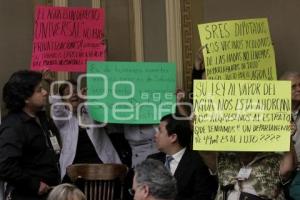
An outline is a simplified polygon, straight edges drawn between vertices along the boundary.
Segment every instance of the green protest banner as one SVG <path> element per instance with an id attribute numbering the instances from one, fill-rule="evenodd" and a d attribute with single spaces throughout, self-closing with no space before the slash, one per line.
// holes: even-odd
<path id="1" fill-rule="evenodd" d="M 100 122 L 131 124 L 155 124 L 159 123 L 161 117 L 174 112 L 176 105 L 176 98 L 175 94 L 176 88 L 176 68 L 175 64 L 165 63 L 124 62 L 88 62 L 87 79 L 88 93 L 88 106 L 92 118 Z"/>
<path id="2" fill-rule="evenodd" d="M 228 80 L 277 80 L 276 72 L 275 55 L 271 38 L 267 19 L 262 18 L 260 19 L 252 19 L 225 21 L 202 24 L 198 25 L 199 34 L 202 46 L 204 46 L 203 53 L 207 79 Z"/>

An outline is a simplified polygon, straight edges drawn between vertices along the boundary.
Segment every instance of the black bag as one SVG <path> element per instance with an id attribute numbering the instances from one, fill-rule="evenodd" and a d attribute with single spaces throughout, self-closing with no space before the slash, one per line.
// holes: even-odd
<path id="1" fill-rule="evenodd" d="M 260 197 L 249 193 L 243 192 L 241 192 L 239 199 L 240 200 L 266 200 L 268 199 L 264 199 Z"/>

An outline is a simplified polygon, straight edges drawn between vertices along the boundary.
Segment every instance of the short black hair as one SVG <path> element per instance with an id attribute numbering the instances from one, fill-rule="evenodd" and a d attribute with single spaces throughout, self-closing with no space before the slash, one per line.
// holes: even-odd
<path id="1" fill-rule="evenodd" d="M 7 83 L 4 85 L 3 90 L 3 100 L 6 104 L 6 108 L 10 110 L 11 111 L 19 111 L 23 109 L 25 105 L 25 100 L 32 96 L 34 92 L 35 89 L 42 80 L 42 74 L 39 72 L 26 70 L 22 70 L 16 72 L 12 74 Z"/>
<path id="2" fill-rule="evenodd" d="M 186 117 L 177 113 L 175 114 L 169 114 L 162 117 L 160 121 L 164 121 L 167 122 L 166 129 L 168 133 L 168 135 L 175 134 L 177 135 L 177 139 L 179 144 L 183 147 L 190 147 L 191 144 L 192 132 L 190 125 L 190 121 Z"/>

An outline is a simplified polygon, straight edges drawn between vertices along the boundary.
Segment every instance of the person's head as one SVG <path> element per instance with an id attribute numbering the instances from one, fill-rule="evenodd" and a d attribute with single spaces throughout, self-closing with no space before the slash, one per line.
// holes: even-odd
<path id="1" fill-rule="evenodd" d="M 293 103 L 300 103 L 300 73 L 298 72 L 286 72 L 279 78 L 282 80 L 290 80 L 291 82 L 291 90 L 292 88 L 291 92 L 292 98 Z"/>
<path id="2" fill-rule="evenodd" d="M 8 110 L 15 111 L 20 111 L 28 108 L 31 112 L 36 112 L 40 110 L 47 104 L 47 100 L 48 94 L 46 90 L 42 88 L 42 74 L 36 71 L 22 70 L 24 71 L 19 71 L 12 74 L 8 81 L 4 86 L 3 91 L 3 100 L 5 103 Z"/>
<path id="3" fill-rule="evenodd" d="M 163 152 L 169 154 L 171 154 L 174 147 L 181 147 L 179 148 L 189 147 L 191 141 L 192 133 L 192 129 L 191 131 L 189 120 L 185 117 L 178 114 L 169 114 L 161 118 L 161 122 L 160 123 L 158 132 L 155 135 L 155 139 L 157 146 L 158 149 Z"/>
<path id="4" fill-rule="evenodd" d="M 177 192 L 176 180 L 164 166 L 160 161 L 155 160 L 151 159 L 147 159 L 135 167 L 135 174 L 133 180 L 133 184 L 132 189 L 134 192 L 134 200 L 148 200 L 152 199 L 157 200 L 171 200 L 175 199 Z"/>
<path id="5" fill-rule="evenodd" d="M 77 90 L 77 82 L 73 80 L 67 80 L 66 83 L 61 84 L 59 88 L 59 94 L 62 98 L 63 101 L 70 104 L 74 110 L 75 112 L 80 102 L 80 98 L 78 97 Z"/>
<path id="6" fill-rule="evenodd" d="M 206 49 L 206 46 L 200 46 L 200 47 L 197 51 L 195 55 L 195 66 L 194 66 L 196 70 L 200 73 L 201 73 L 201 77 L 202 79 L 206 79 L 205 66 L 204 62 L 204 58 L 203 51 L 205 47 Z"/>
<path id="7" fill-rule="evenodd" d="M 86 200 L 86 198 L 84 194 L 76 187 L 73 185 L 65 183 L 66 184 L 61 184 L 55 187 L 54 188 L 50 193 L 47 199 L 48 200 Z"/>

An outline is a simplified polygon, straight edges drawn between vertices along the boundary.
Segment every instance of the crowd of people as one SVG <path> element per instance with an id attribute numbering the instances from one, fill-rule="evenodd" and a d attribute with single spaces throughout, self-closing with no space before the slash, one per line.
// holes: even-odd
<path id="1" fill-rule="evenodd" d="M 300 122 L 299 118 L 300 100 L 300 73 L 287 73 L 282 76 L 281 80 L 290 80 L 292 84 L 292 97 L 291 144 L 290 151 L 281 153 L 263 152 L 197 152 L 192 149 L 192 124 L 190 119 L 186 117 L 189 112 L 178 106 L 177 112 L 162 117 L 160 124 L 138 125 L 118 124 L 102 124 L 91 119 L 87 106 L 81 106 L 84 101 L 77 92 L 77 83 L 71 80 L 59 86 L 58 94 L 50 97 L 42 85 L 43 80 L 52 81 L 43 73 L 26 70 L 16 72 L 10 77 L 3 89 L 3 100 L 8 110 L 7 115 L 3 118 L 0 128 L 0 180 L 4 181 L 5 199 L 22 200 L 84 200 L 86 196 L 72 184 L 65 169 L 70 165 L 81 163 L 124 163 L 135 173 L 129 173 L 128 178 L 132 183 L 129 187 L 134 199 L 139 200 L 155 199 L 160 200 L 199 200 L 226 199 L 231 200 L 246 199 L 250 200 L 289 199 L 300 200 L 300 166 L 298 161 L 300 157 Z M 193 79 L 202 79 L 205 71 L 201 54 L 198 54 L 193 72 Z M 126 144 L 119 145 L 111 136 L 111 132 L 117 132 Z M 49 116 L 45 108 L 52 103 Z M 121 148 L 127 145 L 126 152 Z M 99 125 L 92 127 L 88 124 Z M 182 102 L 182 97 L 177 99 Z M 84 88 L 81 93 L 85 93 Z"/>

